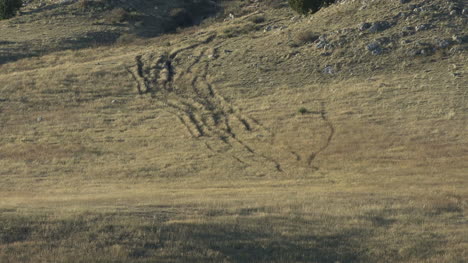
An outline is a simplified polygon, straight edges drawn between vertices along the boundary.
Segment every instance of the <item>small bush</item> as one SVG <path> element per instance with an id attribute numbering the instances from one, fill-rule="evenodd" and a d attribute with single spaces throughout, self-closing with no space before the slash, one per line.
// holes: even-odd
<path id="1" fill-rule="evenodd" d="M 77 3 L 78 8 L 82 10 L 83 11 L 95 11 L 93 12 L 100 11 L 109 10 L 113 8 L 113 5 L 112 5 L 110 0 L 79 0 Z"/>
<path id="2" fill-rule="evenodd" d="M 109 12 L 105 17 L 105 21 L 112 24 L 117 23 L 123 22 L 129 18 L 129 14 L 125 9 L 121 8 L 115 8 Z"/>
<path id="3" fill-rule="evenodd" d="M 262 6 L 270 7 L 271 8 L 278 9 L 283 7 L 287 5 L 284 2 L 284 0 L 264 0 L 261 2 Z"/>
<path id="4" fill-rule="evenodd" d="M 305 107 L 300 107 L 302 108 L 299 108 L 298 112 L 303 115 L 309 112 Z"/>
<path id="5" fill-rule="evenodd" d="M 186 27 L 191 26 L 194 24 L 194 20 L 191 13 L 186 9 L 184 8 L 174 8 L 176 9 L 172 9 L 169 13 L 169 15 L 173 22 L 176 28 L 181 27 Z"/>
<path id="6" fill-rule="evenodd" d="M 301 14 L 315 13 L 316 12 L 321 8 L 335 2 L 335 0 L 288 0 L 289 6 L 295 11 Z"/>
<path id="7" fill-rule="evenodd" d="M 78 8 L 82 10 L 83 11 L 84 11 L 90 8 L 92 4 L 90 0 L 79 0 L 77 3 Z"/>
<path id="8" fill-rule="evenodd" d="M 15 16 L 16 12 L 22 7 L 22 0 L 0 0 L 0 20 L 5 19 L 11 18 L 11 17 Z"/>
<path id="9" fill-rule="evenodd" d="M 130 44 L 141 45 L 145 44 L 145 40 L 139 37 L 135 34 L 131 33 L 123 33 L 123 34 L 119 36 L 115 42 L 115 43 L 118 47 L 119 45 L 121 46 Z"/>
<path id="10" fill-rule="evenodd" d="M 266 20 L 264 16 L 258 15 L 257 16 L 253 16 L 249 18 L 250 21 L 256 24 L 259 24 L 265 22 L 265 20 Z"/>
<path id="11" fill-rule="evenodd" d="M 311 43 L 317 40 L 319 37 L 317 34 L 311 31 L 303 31 L 298 33 L 294 36 L 294 37 L 296 44 L 300 45 L 302 44 Z"/>

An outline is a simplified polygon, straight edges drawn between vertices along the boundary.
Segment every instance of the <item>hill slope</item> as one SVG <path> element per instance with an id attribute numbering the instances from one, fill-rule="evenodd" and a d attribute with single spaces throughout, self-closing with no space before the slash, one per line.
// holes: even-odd
<path id="1" fill-rule="evenodd" d="M 188 261 L 266 262 L 462 262 L 467 258 L 468 230 L 466 213 L 468 198 L 466 173 L 468 160 L 467 43 L 467 18 L 463 2 L 431 1 L 348 1 L 328 7 L 309 17 L 296 16 L 282 4 L 267 9 L 262 2 L 245 5 L 238 16 L 139 42 L 52 52 L 18 51 L 14 43 L 22 43 L 21 28 L 37 28 L 37 35 L 53 28 L 46 23 L 39 29 L 33 21 L 34 11 L 14 20 L 0 22 L 5 39 L 0 54 L 19 52 L 17 56 L 2 55 L 8 63 L 0 65 L 0 151 L 1 199 L 0 258 L 10 261 L 40 260 L 77 261 L 144 261 L 181 262 Z M 82 27 L 49 41 L 90 34 L 91 30 Z M 119 29 L 114 26 L 101 28 L 104 33 Z M 62 19 L 69 21 L 69 9 Z"/>

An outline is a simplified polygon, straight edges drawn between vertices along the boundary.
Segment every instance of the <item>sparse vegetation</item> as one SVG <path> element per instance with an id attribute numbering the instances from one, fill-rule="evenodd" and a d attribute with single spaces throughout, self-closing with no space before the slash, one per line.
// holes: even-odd
<path id="1" fill-rule="evenodd" d="M 115 44 L 119 45 L 123 45 L 134 44 L 137 42 L 141 41 L 142 39 L 137 36 L 137 35 L 129 33 L 123 33 L 125 34 L 121 34 L 116 41 Z"/>
<path id="2" fill-rule="evenodd" d="M 105 0 L 106 8 L 91 7 L 84 11 L 76 3 L 56 4 L 48 1 L 39 8 L 36 0 L 22 8 L 22 15 L 0 22 L 0 262 L 161 262 L 396 263 L 439 263 L 466 262 L 468 258 L 468 187 L 467 168 L 468 130 L 466 77 L 467 63 L 466 23 L 449 2 L 440 0 L 386 1 L 346 1 L 308 17 L 293 15 L 288 6 L 262 1 L 223 1 L 216 4 L 242 7 L 231 19 L 220 7 L 204 2 L 220 13 L 199 25 L 208 9 L 189 7 L 205 1 L 127 1 Z M 177 30 L 169 13 L 176 8 L 185 8 L 197 25 Z M 124 22 L 106 23 L 105 15 L 117 7 L 128 11 L 131 17 Z M 410 55 L 406 52 L 431 48 L 435 54 Z M 163 25 L 172 26 L 171 34 L 164 34 Z M 436 26 L 415 30 L 428 22 Z"/>
<path id="3" fill-rule="evenodd" d="M 22 7 L 22 0 L 0 0 L 0 20 L 5 19 L 11 18 L 11 17 L 15 16 L 17 11 Z"/>
<path id="4" fill-rule="evenodd" d="M 258 25 L 251 23 L 250 23 L 240 26 L 231 26 L 223 29 L 221 37 L 230 38 L 236 37 L 247 34 L 253 31 L 260 30 L 259 25 Z"/>

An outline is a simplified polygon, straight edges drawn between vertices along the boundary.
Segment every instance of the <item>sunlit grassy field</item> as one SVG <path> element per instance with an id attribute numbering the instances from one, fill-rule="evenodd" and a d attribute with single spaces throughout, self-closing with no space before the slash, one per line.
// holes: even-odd
<path id="1" fill-rule="evenodd" d="M 244 178 L 213 183 L 208 180 L 187 179 L 171 180 L 164 179 L 141 183 L 129 180 L 112 183 L 108 181 L 95 181 L 79 189 L 70 186 L 54 189 L 46 193 L 4 193 L 2 197 L 2 261 L 57 262 L 302 262 L 463 262 L 466 257 L 466 218 L 463 213 L 465 193 L 463 189 L 438 187 L 438 194 L 430 193 L 416 182 L 411 185 L 392 184 L 389 190 L 379 187 L 349 186 L 349 175 L 328 174 L 309 178 L 284 179 Z"/>
<path id="2" fill-rule="evenodd" d="M 270 9 L 223 22 L 186 29 L 174 34 L 123 45 L 119 44 L 56 52 L 22 59 L 12 58 L 10 63 L 0 65 L 0 262 L 378 262 L 466 262 L 468 258 L 468 104 L 466 51 L 438 50 L 430 56 L 408 57 L 404 46 L 395 41 L 395 48 L 379 57 L 362 51 L 369 40 L 399 33 L 397 25 L 377 36 L 348 30 L 344 44 L 337 45 L 330 55 L 303 40 L 305 35 L 327 34 L 332 44 L 344 39 L 336 30 L 356 27 L 357 21 L 383 19 L 400 10 L 397 1 L 373 4 L 364 10 L 355 2 L 330 7 L 309 18 L 294 17 L 286 8 Z M 443 21 L 437 29 L 406 37 L 410 42 L 433 37 L 449 38 L 458 28 L 443 25 L 462 21 Z M 325 68 L 333 69 L 333 74 L 325 72 Z M 331 24 L 336 14 L 340 19 Z M 410 23 L 419 24 L 424 18 Z"/>

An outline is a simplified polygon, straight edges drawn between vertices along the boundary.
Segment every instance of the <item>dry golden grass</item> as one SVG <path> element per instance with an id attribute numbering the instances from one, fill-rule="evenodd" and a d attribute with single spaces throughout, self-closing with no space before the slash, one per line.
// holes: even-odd
<path id="1" fill-rule="evenodd" d="M 438 262 L 464 262 L 468 257 L 468 179 L 466 175 L 468 159 L 466 52 L 421 58 L 407 58 L 399 51 L 378 57 L 363 54 L 361 47 L 370 35 L 337 49 L 329 56 L 320 56 L 323 51 L 307 45 L 292 47 L 294 33 L 306 31 L 312 22 L 319 34 L 328 32 L 330 14 L 343 13 L 337 29 L 356 24 L 355 18 L 344 16 L 360 8 L 356 3 L 331 7 L 310 18 L 293 21 L 280 9 L 267 10 L 263 15 L 265 22 L 288 27 L 265 32 L 252 27 L 250 15 L 219 24 L 191 29 L 152 40 L 145 45 L 134 44 L 59 52 L 0 65 L 0 262 Z M 365 19 L 377 19 L 383 15 L 377 11 L 381 3 L 374 8 L 362 10 Z M 327 64 L 336 67 L 337 73 L 332 75 L 322 73 Z M 166 80 L 167 68 L 169 60 L 174 74 Z M 442 30 L 431 32 L 442 37 L 451 34 Z M 145 90 L 145 77 L 148 83 L 158 83 Z M 301 108 L 308 110 L 303 115 L 297 111 Z M 142 63 L 140 77 L 137 63 Z"/>

